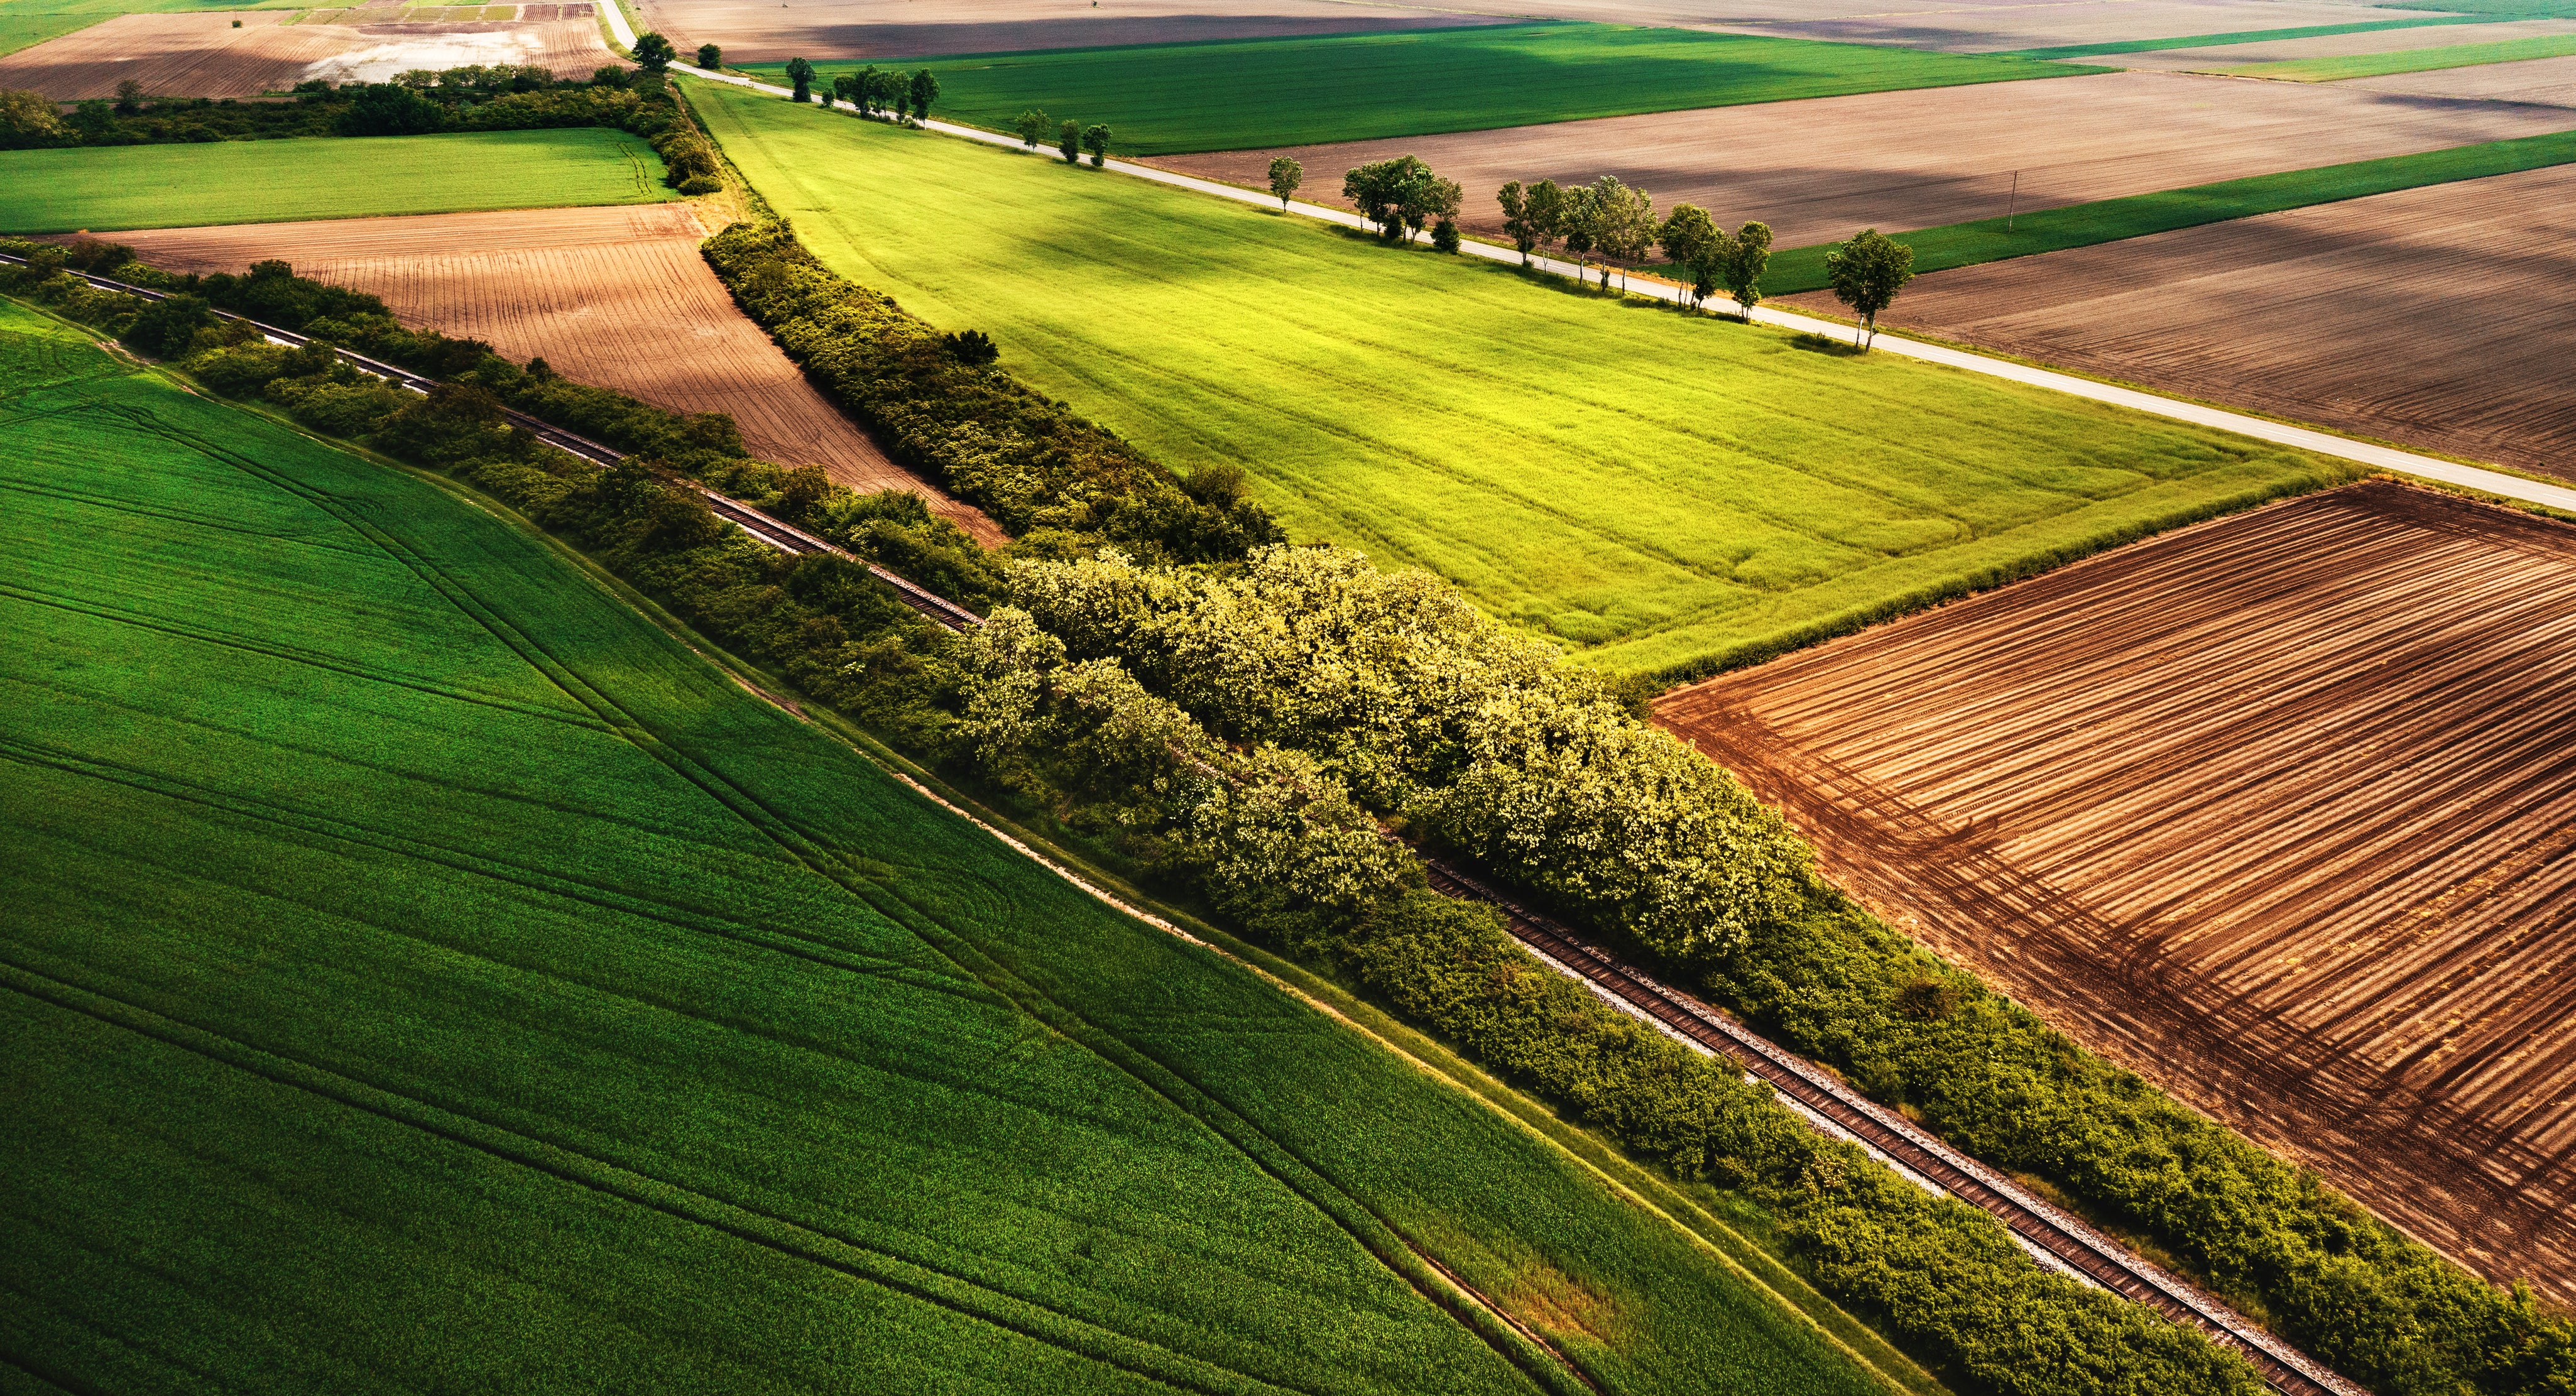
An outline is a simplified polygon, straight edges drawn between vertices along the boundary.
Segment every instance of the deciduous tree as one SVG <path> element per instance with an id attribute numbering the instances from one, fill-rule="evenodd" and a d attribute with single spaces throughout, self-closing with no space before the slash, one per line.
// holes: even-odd
<path id="1" fill-rule="evenodd" d="M 1023 113 L 1017 121 L 1016 130 L 1027 148 L 1034 151 L 1045 137 L 1050 126 L 1050 118 L 1042 110 L 1032 109 Z"/>
<path id="2" fill-rule="evenodd" d="M 133 115 L 141 112 L 143 92 L 139 80 L 128 78 L 117 83 L 114 110 L 121 115 Z"/>
<path id="3" fill-rule="evenodd" d="M 1104 166 L 1106 156 L 1112 141 L 1112 130 L 1104 124 L 1095 124 L 1084 129 L 1081 135 L 1082 148 L 1090 153 L 1091 164 L 1096 168 Z"/>
<path id="4" fill-rule="evenodd" d="M 13 144 L 51 138 L 58 135 L 62 128 L 56 105 L 51 98 L 32 91 L 0 90 L 0 139 Z"/>
<path id="5" fill-rule="evenodd" d="M 815 72 L 812 63 L 801 57 L 793 57 L 785 64 L 785 73 L 792 85 L 791 101 L 801 103 L 809 101 Z"/>
<path id="6" fill-rule="evenodd" d="M 1525 197 L 1525 218 L 1538 249 L 1543 251 L 1564 237 L 1567 208 L 1564 190 L 1553 181 L 1544 179 L 1529 187 Z"/>
<path id="7" fill-rule="evenodd" d="M 1507 182 L 1498 192 L 1497 200 L 1504 216 L 1503 227 L 1522 257 L 1524 266 L 1530 265 L 1531 255 L 1536 244 L 1536 235 L 1528 217 L 1528 200 L 1521 181 Z"/>
<path id="8" fill-rule="evenodd" d="M 1838 244 L 1826 255 L 1827 278 L 1838 299 L 1861 315 L 1862 322 L 1854 341 L 1866 350 L 1874 341 L 1877 317 L 1912 278 L 1913 248 L 1884 237 L 1874 229 L 1866 229 L 1845 242 Z"/>
<path id="9" fill-rule="evenodd" d="M 1620 263 L 1623 293 L 1628 268 L 1641 259 L 1653 245 L 1659 230 L 1654 216 L 1651 196 L 1643 189 L 1625 185 L 1614 176 L 1603 175 L 1592 188 L 1597 219 L 1593 243 L 1606 260 Z M 1604 286 L 1608 279 L 1605 265 Z"/>
<path id="10" fill-rule="evenodd" d="M 1758 285 L 1772 247 L 1772 232 L 1765 223 L 1749 220 L 1727 241 L 1720 269 L 1722 282 L 1729 290 L 1748 324 L 1751 310 L 1763 297 Z"/>
<path id="11" fill-rule="evenodd" d="M 1079 163 L 1081 130 L 1077 122 L 1067 119 L 1060 123 L 1057 147 L 1064 161 L 1069 164 Z"/>
<path id="12" fill-rule="evenodd" d="M 885 92 L 884 73 L 871 64 L 853 76 L 853 91 L 859 111 L 864 115 L 872 112 L 881 105 Z"/>
<path id="13" fill-rule="evenodd" d="M 1713 292 L 1717 283 L 1718 261 L 1716 254 L 1725 237 L 1704 209 L 1689 203 L 1678 204 L 1659 230 L 1659 242 L 1670 263 L 1687 274 L 1686 294 L 1694 307 Z"/>
<path id="14" fill-rule="evenodd" d="M 658 32 L 647 32 L 638 38 L 633 49 L 637 64 L 648 71 L 657 73 L 665 71 L 678 54 L 669 40 Z"/>
<path id="15" fill-rule="evenodd" d="M 1284 155 L 1273 158 L 1268 167 L 1269 188 L 1280 200 L 1284 211 L 1297 188 L 1302 184 L 1303 175 L 1302 166 L 1293 158 Z"/>
<path id="16" fill-rule="evenodd" d="M 933 103 L 939 94 L 940 86 L 934 74 L 926 68 L 914 71 L 909 80 L 908 91 L 913 115 L 918 119 L 927 120 Z"/>
<path id="17" fill-rule="evenodd" d="M 720 69 L 722 65 L 722 51 L 719 45 L 712 43 L 700 45 L 696 52 L 696 66 L 710 71 Z"/>
<path id="18" fill-rule="evenodd" d="M 1560 224 L 1566 251 L 1577 258 L 1579 284 L 1590 255 L 1597 247 L 1601 229 L 1602 216 L 1596 187 L 1578 185 L 1564 191 Z M 1605 265 L 1603 280 L 1606 286 L 1607 270 Z"/>

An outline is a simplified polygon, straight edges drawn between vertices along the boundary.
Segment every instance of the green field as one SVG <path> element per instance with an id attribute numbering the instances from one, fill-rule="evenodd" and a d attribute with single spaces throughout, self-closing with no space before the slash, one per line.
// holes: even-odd
<path id="1" fill-rule="evenodd" d="M 2314 205 L 2576 162 L 2576 130 L 2255 177 L 2023 213 L 2009 220 L 1999 218 L 1891 234 L 1914 248 L 1917 274 L 2114 241 Z M 1764 276 L 1764 290 L 1776 296 L 1821 289 L 1827 284 L 1824 260 L 1830 244 L 1776 252 Z"/>
<path id="2" fill-rule="evenodd" d="M 2165 38 L 2089 43 L 2010 51 L 1990 56 L 2057 60 L 2249 44 L 2432 26 L 2495 22 L 2511 16 L 2483 15 L 2447 15 L 2436 17 L 2401 19 L 2214 33 Z"/>
<path id="3" fill-rule="evenodd" d="M 2224 75 L 2301 82 L 2326 82 L 2576 55 L 2576 35 L 2544 35 L 2503 41 L 2274 62 L 2216 70 Z"/>
<path id="4" fill-rule="evenodd" d="M 1932 596 L 1974 579 L 2307 480 L 2332 468 L 2298 453 L 1957 372 L 1588 294 L 1488 263 L 1389 249 L 1301 219 L 931 134 L 907 133 L 700 83 L 690 93 L 736 164 L 825 262 L 940 325 L 995 333 L 1007 368 L 1185 470 L 1216 460 L 1239 463 L 1294 537 L 1332 540 L 1449 576 L 1492 613 L 1563 637 L 1606 670 L 1669 674 Z"/>
<path id="5" fill-rule="evenodd" d="M 646 142 L 618 130 L 584 128 L 372 138 L 320 138 L 0 152 L 0 232 L 22 234 L 289 221 L 518 208 L 640 203 L 679 198 L 662 183 L 662 163 Z"/>
<path id="6" fill-rule="evenodd" d="M 340 8 L 357 5 L 362 0 L 0 0 L 0 56 L 88 27 L 122 13 L 190 13 L 259 10 Z"/>
<path id="7" fill-rule="evenodd" d="M 439 486 L 122 367 L 73 331 L 0 301 L 0 482 L 12 503 L 0 528 L 0 1168 L 0 1391 L 603 1392 L 1583 1392 L 1525 1339 L 1443 1311 L 1427 1255 L 1538 1328 L 1607 1391 L 1855 1393 L 1887 1389 L 1713 1251 L 1545 1137 L 1222 956 L 1118 915 L 745 690 L 539 537 Z"/>
<path id="8" fill-rule="evenodd" d="M 1582 23 L 1542 23 L 1367 34 L 1065 50 L 927 61 L 942 86 L 935 117 L 1006 130 L 1029 108 L 1114 128 L 1118 154 L 1139 155 L 1290 145 L 1473 130 L 1672 110 L 2072 75 L 2095 70 L 2021 59 L 1939 54 L 1889 47 Z M 781 83 L 784 64 L 742 65 Z M 861 64 L 825 65 L 825 79 Z"/>

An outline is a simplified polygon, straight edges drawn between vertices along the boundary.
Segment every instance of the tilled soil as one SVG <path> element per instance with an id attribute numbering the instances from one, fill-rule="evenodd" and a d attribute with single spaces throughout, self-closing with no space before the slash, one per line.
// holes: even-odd
<path id="1" fill-rule="evenodd" d="M 0 59 L 0 88 L 36 91 L 61 101 L 113 97 L 120 82 L 131 78 L 153 97 L 245 97 L 290 90 L 300 80 L 317 77 L 332 81 L 386 81 L 402 70 L 502 63 L 543 65 L 560 77 L 585 77 L 600 66 L 620 61 L 605 45 L 594 19 L 556 19 L 540 22 L 400 23 L 398 9 L 368 7 L 330 16 L 353 22 L 297 23 L 293 12 L 122 15 Z"/>
<path id="2" fill-rule="evenodd" d="M 2440 101 L 2471 100 L 2526 103 L 2568 108 L 2576 107 L 2576 56 L 2557 57 L 2349 80 L 2340 84 L 2351 88 Z"/>
<path id="3" fill-rule="evenodd" d="M 2567 314 L 2560 291 L 2576 281 L 2576 252 L 2566 233 L 2576 222 L 2576 165 L 2428 187 L 1926 275 L 1908 287 L 1882 321 L 2071 368 L 2460 456 L 2576 480 L 2576 318 Z M 1788 297 L 1790 306 L 1839 312 L 1830 294 Z"/>
<path id="4" fill-rule="evenodd" d="M 1730 227 L 1750 219 L 1769 223 L 1781 248 L 1837 240 L 1867 226 L 1891 232 L 2004 215 L 2009 207 L 2042 208 L 2241 177 L 2565 130 L 2564 111 L 2481 103 L 2432 104 L 2337 84 L 2291 84 L 2139 72 L 1852 96 L 1531 126 L 1475 133 L 1157 158 L 1149 164 L 1258 187 L 1274 154 L 1292 154 L 1305 170 L 1304 198 L 1337 203 L 1343 172 L 1367 161 L 1414 153 L 1467 191 L 1462 225 L 1499 238 L 1502 218 L 1494 193 L 1508 180 L 1588 183 L 1607 173 L 1654 194 L 1659 208 L 1695 202 Z"/>
<path id="5" fill-rule="evenodd" d="M 1367 32 L 1505 22 L 1506 16 L 1342 0 L 1265 0 L 1246 11 L 1187 0 L 987 0 L 793 0 L 639 0 L 645 26 L 660 30 L 689 52 L 706 41 L 719 44 L 728 62 L 769 62 L 800 56 L 818 61 L 910 58 L 1025 50 Z"/>
<path id="6" fill-rule="evenodd" d="M 1656 718 L 1782 808 L 1817 847 L 1822 870 L 1898 925 L 1977 970 L 2071 1034 L 2329 1179 L 2395 1223 L 2499 1280 L 2523 1275 L 2562 1300 L 2576 1296 L 2576 741 L 2576 527 L 2378 481 L 2327 492 L 2178 532 L 1662 698 Z"/>
<path id="7" fill-rule="evenodd" d="M 755 456 L 789 465 L 819 464 L 836 480 L 859 490 L 910 489 L 990 546 L 1008 540 L 986 516 L 890 461 L 871 439 L 821 394 L 736 305 L 696 251 L 704 233 L 686 205 L 499 212 L 117 233 L 146 262 L 178 271 L 239 272 L 252 261 L 282 256 L 302 275 L 379 295 L 405 324 L 484 340 L 515 361 L 542 356 L 564 376 L 620 390 L 670 410 L 730 412 Z"/>

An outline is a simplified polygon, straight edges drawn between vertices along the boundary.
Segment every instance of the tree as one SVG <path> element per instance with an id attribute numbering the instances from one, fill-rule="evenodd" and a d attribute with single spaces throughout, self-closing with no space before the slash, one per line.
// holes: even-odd
<path id="1" fill-rule="evenodd" d="M 953 358 L 965 365 L 976 367 L 989 365 L 997 361 L 1000 353 L 998 345 L 985 332 L 970 329 L 944 335 L 941 341 L 942 347 Z"/>
<path id="2" fill-rule="evenodd" d="M 1606 260 L 1621 263 L 1623 292 L 1628 265 L 1641 260 L 1656 238 L 1658 227 L 1654 218 L 1651 196 L 1644 190 L 1627 186 L 1612 175 L 1603 175 L 1592 188 L 1595 222 L 1592 234 L 1593 244 Z M 1606 265 L 1602 284 L 1607 285 Z"/>
<path id="3" fill-rule="evenodd" d="M 785 64 L 785 73 L 792 85 L 791 101 L 802 103 L 810 100 L 811 88 L 815 75 L 815 69 L 809 61 L 801 57 L 793 57 Z"/>
<path id="4" fill-rule="evenodd" d="M 1077 122 L 1067 119 L 1060 123 L 1057 148 L 1066 163 L 1075 164 L 1079 162 L 1081 131 Z"/>
<path id="5" fill-rule="evenodd" d="M 934 74 L 926 68 L 914 72 L 909 79 L 908 90 L 912 112 L 916 118 L 926 120 L 930 113 L 932 105 L 941 90 Z"/>
<path id="6" fill-rule="evenodd" d="M 1294 159 L 1285 155 L 1273 158 L 1268 167 L 1268 187 L 1280 200 L 1284 211 L 1297 188 L 1302 184 L 1303 175 L 1302 166 Z"/>
<path id="7" fill-rule="evenodd" d="M 1578 185 L 1564 191 L 1562 203 L 1561 228 L 1566 251 L 1577 258 L 1579 284 L 1582 280 L 1589 256 L 1597 246 L 1601 228 L 1601 215 L 1597 187 Z M 1606 286 L 1607 271 L 1605 266 L 1603 279 Z"/>
<path id="8" fill-rule="evenodd" d="M 1529 188 L 1525 195 L 1524 218 L 1537 248 L 1543 250 L 1560 240 L 1565 234 L 1566 206 L 1565 192 L 1553 181 L 1544 179 Z"/>
<path id="9" fill-rule="evenodd" d="M 665 71 L 678 55 L 674 45 L 658 32 L 648 32 L 637 39 L 633 51 L 638 65 L 650 72 L 659 73 Z"/>
<path id="10" fill-rule="evenodd" d="M 1838 299 L 1861 315 L 1862 324 L 1855 334 L 1855 343 L 1866 350 L 1874 341 L 1877 317 L 1912 278 L 1913 248 L 1886 238 L 1874 229 L 1866 229 L 1845 242 L 1837 244 L 1826 255 L 1827 278 Z"/>
<path id="11" fill-rule="evenodd" d="M 631 70 L 619 65 L 605 65 L 594 70 L 590 80 L 591 85 L 595 87 L 618 89 L 625 89 L 630 81 Z M 328 91 L 327 85 L 317 90 Z"/>
<path id="12" fill-rule="evenodd" d="M 1527 195 L 1521 182 L 1516 180 L 1507 183 L 1498 191 L 1497 200 L 1504 215 L 1503 227 L 1521 255 L 1525 267 L 1529 265 L 1537 239 L 1535 227 L 1530 221 Z"/>
<path id="13" fill-rule="evenodd" d="M 831 89 L 834 95 L 854 107 L 863 109 L 860 97 L 860 82 L 855 74 L 842 74 L 831 79 Z"/>
<path id="14" fill-rule="evenodd" d="M 117 83 L 114 110 L 121 115 L 138 115 L 142 109 L 142 87 L 138 80 L 128 78 Z"/>
<path id="15" fill-rule="evenodd" d="M 1028 149 L 1034 151 L 1048 131 L 1050 119 L 1042 110 L 1032 109 L 1023 113 L 1017 121 L 1016 129 Z"/>
<path id="16" fill-rule="evenodd" d="M 716 70 L 722 66 L 722 51 L 719 45 L 712 43 L 700 45 L 696 52 L 696 67 L 708 70 Z"/>
<path id="17" fill-rule="evenodd" d="M 1726 238 L 1703 208 L 1687 203 L 1678 204 L 1660 228 L 1658 241 L 1666 257 L 1675 267 L 1687 271 L 1691 278 L 1685 295 L 1694 307 L 1715 290 L 1719 265 L 1716 252 Z"/>
<path id="18" fill-rule="evenodd" d="M 36 92 L 0 90 L 0 143 L 13 144 L 48 139 L 58 136 L 62 128 L 56 105 L 52 99 Z"/>
<path id="19" fill-rule="evenodd" d="M 1771 250 L 1772 232 L 1765 223 L 1748 220 L 1727 243 L 1721 269 L 1721 279 L 1730 291 L 1745 320 L 1749 323 L 1750 311 L 1763 298 L 1758 284 Z"/>
<path id="20" fill-rule="evenodd" d="M 1436 251 L 1453 254 L 1459 251 L 1462 239 L 1454 218 L 1442 217 L 1433 226 L 1431 236 L 1432 245 Z"/>
<path id="21" fill-rule="evenodd" d="M 1455 182 L 1436 176 L 1426 167 L 1421 167 L 1418 174 L 1404 183 L 1397 192 L 1397 206 L 1408 242 L 1428 225 L 1453 221 L 1462 201 L 1462 191 Z"/>
<path id="22" fill-rule="evenodd" d="M 1112 139 L 1111 129 L 1103 124 L 1095 124 L 1084 129 L 1081 135 L 1081 145 L 1090 155 L 1092 165 L 1096 168 L 1103 167 Z"/>
<path id="23" fill-rule="evenodd" d="M 1454 217 L 1460 202 L 1460 190 L 1454 182 L 1439 178 L 1418 158 L 1407 154 L 1347 171 L 1343 191 L 1365 220 L 1377 226 L 1381 237 L 1392 241 L 1400 234 L 1408 238 L 1439 218 Z"/>
<path id="24" fill-rule="evenodd" d="M 420 134 L 438 130 L 447 120 L 446 108 L 410 88 L 393 84 L 369 84 L 360 90 L 348 111 L 335 123 L 339 134 L 351 136 L 375 136 Z"/>
<path id="25" fill-rule="evenodd" d="M 862 115 L 870 114 L 880 104 L 884 94 L 883 75 L 873 64 L 852 76 L 852 90 L 856 105 Z"/>

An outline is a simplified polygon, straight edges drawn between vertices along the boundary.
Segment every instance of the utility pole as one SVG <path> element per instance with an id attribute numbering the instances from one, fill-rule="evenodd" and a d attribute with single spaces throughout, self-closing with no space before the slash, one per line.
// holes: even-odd
<path id="1" fill-rule="evenodd" d="M 2014 218 L 2017 213 L 2017 195 L 2019 170 L 2016 170 L 2013 174 L 2010 202 L 2008 204 L 2007 233 L 2011 232 Z"/>

